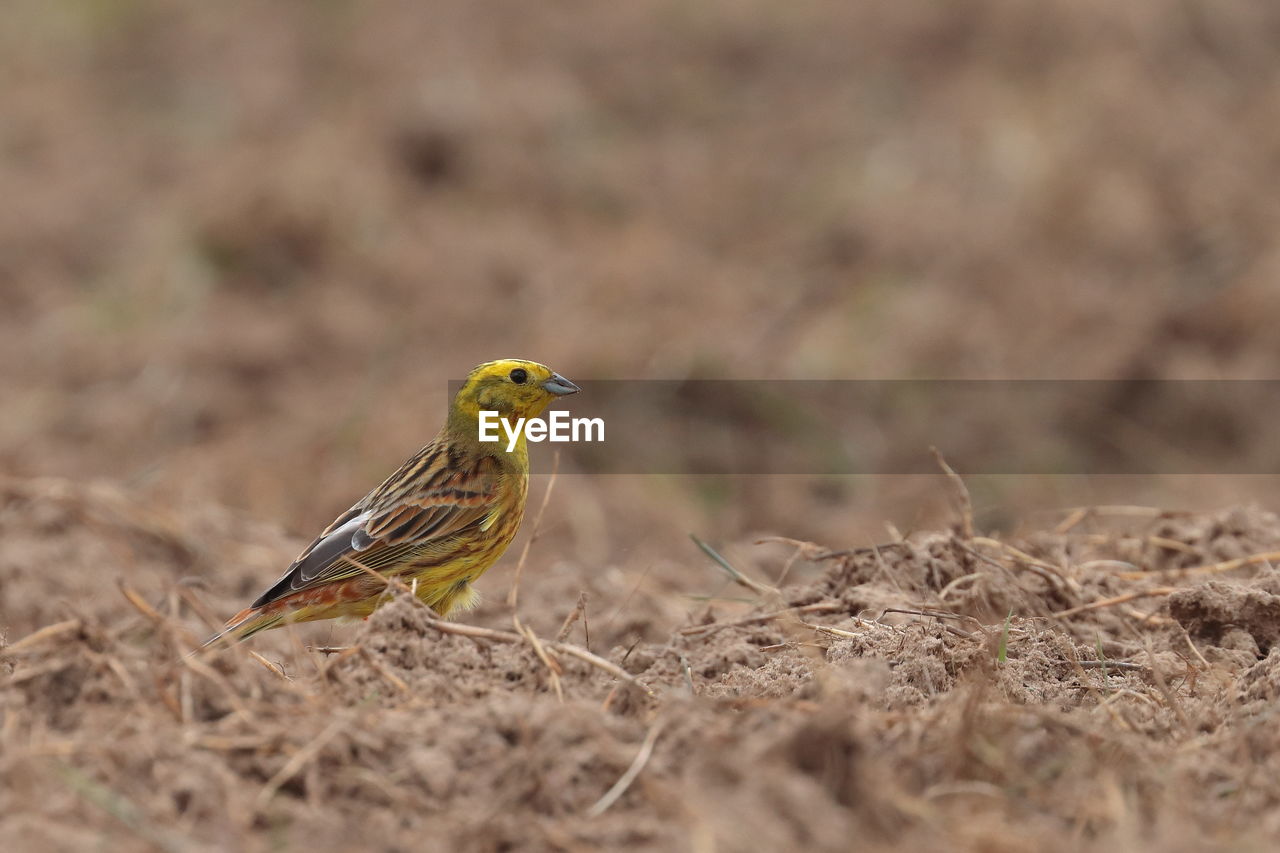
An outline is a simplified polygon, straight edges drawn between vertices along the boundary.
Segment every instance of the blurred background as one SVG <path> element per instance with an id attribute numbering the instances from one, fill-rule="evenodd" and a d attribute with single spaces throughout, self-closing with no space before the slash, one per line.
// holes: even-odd
<path id="1" fill-rule="evenodd" d="M 1280 256 L 1280 7 L 1242 0 L 1200 4 L 1082 0 L 851 3 L 846 0 L 634 0 L 630 3 L 292 0 L 175 4 L 148 0 L 10 1 L 0 31 L 0 215 L 0 473 L 108 480 L 169 508 L 219 503 L 309 538 L 433 434 L 445 412 L 447 385 L 478 362 L 511 355 L 543 361 L 580 384 L 661 379 L 1233 379 L 1277 376 Z M 685 535 L 692 530 L 773 576 L 788 550 L 750 545 L 762 533 L 856 546 L 951 518 L 939 476 L 588 476 L 564 460 L 533 564 L 571 580 L 613 571 L 621 591 L 645 581 L 679 586 L 699 557 Z M 1278 497 L 1275 476 L 1075 476 L 1067 456 L 1058 475 L 970 477 L 980 526 L 1012 530 L 1022 519 L 1097 500 L 1199 509 Z M 1224 470 L 1276 470 L 1272 434 L 1280 406 L 1263 399 L 1221 415 Z M 956 458 L 999 438 L 937 415 L 910 436 Z M 1010 429 L 1034 429 L 1052 410 L 1010 414 Z M 1127 446 L 1158 458 L 1168 450 L 1137 435 Z"/>

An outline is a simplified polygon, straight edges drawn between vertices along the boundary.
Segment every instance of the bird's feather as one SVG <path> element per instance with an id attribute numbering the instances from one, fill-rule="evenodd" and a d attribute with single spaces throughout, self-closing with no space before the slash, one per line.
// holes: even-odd
<path id="1" fill-rule="evenodd" d="M 365 573 L 360 565 L 376 570 L 401 560 L 406 555 L 426 548 L 481 521 L 492 510 L 499 483 L 498 464 L 490 457 L 481 457 L 466 464 L 454 458 L 452 470 L 444 469 L 445 476 L 429 476 L 418 479 L 416 488 L 383 491 L 382 486 L 342 515 L 300 554 L 282 577 L 250 606 L 260 608 L 289 595 Z M 403 467 L 421 466 L 428 472 L 441 466 L 452 455 L 434 441 Z M 403 469 L 386 482 L 391 484 L 405 475 Z"/>
<path id="2" fill-rule="evenodd" d="M 385 599 L 388 582 L 365 571 L 408 583 L 421 601 L 442 615 L 476 600 L 472 583 L 498 559 L 512 541 L 523 515 L 528 483 L 528 457 L 523 435 L 512 449 L 486 442 L 478 433 L 480 411 L 497 411 L 512 421 L 539 415 L 553 398 L 578 391 L 577 387 L 543 365 L 516 358 L 482 364 L 473 370 L 452 401 L 446 423 L 434 439 L 371 492 L 334 520 L 251 606 L 237 614 L 207 646 L 222 640 L 238 641 L 264 630 L 291 623 L 342 617 L 368 617 Z"/>

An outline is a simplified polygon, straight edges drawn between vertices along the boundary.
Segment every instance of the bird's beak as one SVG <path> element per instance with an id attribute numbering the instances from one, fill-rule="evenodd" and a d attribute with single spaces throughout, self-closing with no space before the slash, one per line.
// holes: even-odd
<path id="1" fill-rule="evenodd" d="M 558 374 L 553 373 L 552 376 L 541 385 L 542 389 L 556 396 L 564 396 L 574 394 L 581 390 L 577 385 Z"/>

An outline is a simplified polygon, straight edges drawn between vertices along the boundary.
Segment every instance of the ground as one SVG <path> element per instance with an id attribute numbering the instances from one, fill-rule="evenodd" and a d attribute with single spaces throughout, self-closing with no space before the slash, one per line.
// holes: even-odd
<path id="1" fill-rule="evenodd" d="M 1075 512 L 1051 528 L 1008 541 L 955 530 L 924 532 L 870 549 L 835 550 L 797 541 L 773 578 L 757 578 L 671 622 L 651 592 L 639 603 L 600 579 L 578 600 L 574 580 L 524 578 L 520 623 L 537 639 L 520 638 L 505 600 L 446 624 L 405 595 L 395 595 L 367 622 L 339 631 L 343 647 L 306 644 L 296 633 L 206 656 L 186 655 L 205 628 L 186 603 L 230 613 L 235 597 L 206 591 L 209 572 L 249 584 L 278 545 L 279 532 L 221 509 L 167 515 L 109 488 L 49 480 L 6 482 L 3 492 L 4 606 L 33 630 L 3 650 L 4 832 L 21 849 L 295 849 L 417 849 L 427 838 L 442 849 L 847 849 L 852 838 L 869 849 L 1186 849 L 1266 847 L 1280 831 L 1274 815 L 1280 748 L 1270 711 L 1280 692 L 1280 577 L 1267 561 L 1280 556 L 1280 517 L 1255 508 L 1204 516 L 1116 506 Z M 87 575 L 112 558 L 129 560 L 130 575 L 81 602 L 48 598 L 41 577 L 20 569 L 32 561 Z"/>
<path id="2" fill-rule="evenodd" d="M 626 849 L 1082 849 L 1270 848 L 1276 843 L 1275 620 L 1280 395 L 1265 381 L 1276 375 L 1280 199 L 1280 10 L 1244 0 L 1174 8 L 1157 0 L 852 4 L 840 0 L 575 3 L 233 1 L 211 4 L 15 0 L 0 36 L 0 466 L 0 836 L 32 849 Z M 311 537 L 430 437 L 443 417 L 448 384 L 485 359 L 532 357 L 567 375 L 643 437 L 711 400 L 653 393 L 656 380 L 1040 379 L 1055 391 L 1039 404 L 974 411 L 965 401 L 839 412 L 858 460 L 782 472 L 767 463 L 816 448 L 787 404 L 718 422 L 748 473 L 730 477 L 700 468 L 696 441 L 619 442 L 604 466 L 564 448 L 535 542 L 533 517 L 552 483 L 553 448 L 534 447 L 533 511 L 511 553 L 478 583 L 485 603 L 445 627 L 400 599 L 363 623 L 271 632 L 210 659 L 185 653 L 270 584 Z M 1210 380 L 1231 393 L 1159 405 L 1076 380 Z M 943 451 L 971 493 L 971 519 L 928 453 Z M 1012 446 L 1045 452 L 1025 469 L 998 464 Z M 688 536 L 697 535 L 754 585 L 740 585 Z M 525 547 L 516 609 L 506 603 Z M 1168 423 L 1193 444 L 1166 442 Z"/>

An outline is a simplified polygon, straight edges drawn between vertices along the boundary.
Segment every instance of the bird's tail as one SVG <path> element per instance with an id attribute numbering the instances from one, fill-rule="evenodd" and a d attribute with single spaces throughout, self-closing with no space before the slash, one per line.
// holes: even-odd
<path id="1" fill-rule="evenodd" d="M 262 608 L 248 608 L 235 615 L 228 621 L 223 629 L 202 644 L 202 649 L 231 646 L 259 632 L 277 626 L 285 617 L 278 609 Z"/>

